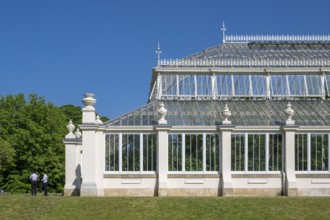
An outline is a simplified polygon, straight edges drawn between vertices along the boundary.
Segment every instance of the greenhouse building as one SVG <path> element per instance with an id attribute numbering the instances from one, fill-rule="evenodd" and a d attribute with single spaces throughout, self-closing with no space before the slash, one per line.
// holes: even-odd
<path id="1" fill-rule="evenodd" d="M 260 196 L 330 196 L 329 148 L 330 144 L 330 35 L 225 35 L 225 27 L 223 27 L 223 40 L 221 44 L 180 59 L 161 59 L 158 46 L 158 64 L 152 70 L 151 83 L 148 102 L 142 107 L 103 123 L 96 114 L 94 94 L 85 94 L 83 99 L 82 122 L 76 130 L 71 121 L 67 126 L 68 132 L 64 140 L 66 156 L 64 194 L 86 196 Z"/>

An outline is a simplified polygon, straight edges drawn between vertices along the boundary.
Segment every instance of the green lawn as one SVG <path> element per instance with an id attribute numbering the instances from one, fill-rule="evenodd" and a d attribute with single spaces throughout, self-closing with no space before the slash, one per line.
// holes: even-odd
<path id="1" fill-rule="evenodd" d="M 6 195 L 0 196 L 0 219 L 106 219 L 221 219 L 314 219 L 330 219 L 330 197 L 244 197 L 222 198 L 224 197 L 212 198 L 177 198 L 161 198 L 157 197 L 153 198 L 146 197 L 140 198 L 126 198 L 118 197 L 112 198 L 108 197 L 96 198 L 65 197 L 61 196 L 53 195 L 45 197 L 39 194 L 36 198 L 29 195 Z"/>

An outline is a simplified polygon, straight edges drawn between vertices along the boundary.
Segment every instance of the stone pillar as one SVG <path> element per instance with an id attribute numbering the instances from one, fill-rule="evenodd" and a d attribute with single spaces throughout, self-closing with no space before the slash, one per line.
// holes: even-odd
<path id="1" fill-rule="evenodd" d="M 81 145 L 81 136 L 79 136 L 79 129 L 77 129 L 76 134 L 73 134 L 75 127 L 72 122 L 71 119 L 69 123 L 67 126 L 68 133 L 65 137 L 64 141 L 65 147 L 65 178 L 64 195 L 67 196 L 76 196 L 80 194 L 81 182 L 81 177 L 80 156 L 79 148 Z"/>
<path id="2" fill-rule="evenodd" d="M 65 148 L 65 178 L 64 195 L 67 196 L 76 196 L 80 195 L 81 181 L 81 172 L 80 157 L 79 146 L 81 146 L 81 139 L 66 139 L 64 140 Z"/>
<path id="3" fill-rule="evenodd" d="M 98 163 L 102 163 L 102 160 L 100 160 L 100 156 L 102 144 L 100 144 L 101 142 L 97 140 L 97 130 L 99 125 L 96 122 L 96 111 L 94 107 L 96 101 L 94 98 L 94 94 L 86 93 L 88 94 L 84 94 L 85 98 L 82 101 L 85 106 L 82 110 L 82 125 L 80 126 L 82 133 L 82 149 L 83 153 L 82 176 L 82 182 L 80 196 L 100 196 L 104 195 L 103 186 L 96 184 L 99 183 L 100 185 L 100 178 L 104 178 L 103 177 L 98 168 L 99 167 Z"/>
<path id="4" fill-rule="evenodd" d="M 158 196 L 167 196 L 167 182 L 168 162 L 168 132 L 170 128 L 169 126 L 156 126 L 155 128 L 158 133 L 157 142 L 157 149 L 158 149 L 157 153 L 157 157 L 158 177 Z"/>
<path id="5" fill-rule="evenodd" d="M 283 126 L 284 135 L 285 137 L 284 148 L 285 152 L 284 159 L 284 170 L 286 175 L 285 184 L 285 194 L 288 196 L 296 196 L 298 195 L 297 182 L 295 174 L 295 132 L 298 128 L 298 126 Z"/>
<path id="6" fill-rule="evenodd" d="M 218 127 L 221 132 L 221 150 L 222 150 L 220 159 L 221 163 L 222 177 L 221 176 L 222 184 L 222 195 L 225 196 L 233 196 L 233 190 L 231 172 L 231 133 L 235 126 L 225 125 L 223 125 Z"/>

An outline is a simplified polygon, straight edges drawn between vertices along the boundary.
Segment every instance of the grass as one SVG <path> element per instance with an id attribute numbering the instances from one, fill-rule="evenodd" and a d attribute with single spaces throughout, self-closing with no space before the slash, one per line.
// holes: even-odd
<path id="1" fill-rule="evenodd" d="M 109 197 L 95 198 L 97 197 L 66 197 L 53 195 L 46 197 L 39 195 L 35 197 L 28 195 L 4 195 L 0 197 L 0 219 L 78 219 L 82 220 L 87 219 L 329 219 L 330 213 L 330 197 L 240 197 L 226 198 L 222 197 L 212 198 L 205 197 L 201 198 L 193 198 L 189 197 L 185 198 L 172 197 L 166 198 L 156 197 L 152 198 L 146 197 L 139 198 Z"/>

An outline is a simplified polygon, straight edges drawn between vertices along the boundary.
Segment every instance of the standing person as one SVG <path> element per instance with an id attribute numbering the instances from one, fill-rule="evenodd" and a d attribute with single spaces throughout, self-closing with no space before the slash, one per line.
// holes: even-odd
<path id="1" fill-rule="evenodd" d="M 44 196 L 47 196 L 48 191 L 47 190 L 48 179 L 48 175 L 45 173 L 43 174 L 42 183 L 42 187 L 44 191 Z"/>
<path id="2" fill-rule="evenodd" d="M 31 194 L 32 196 L 36 196 L 37 191 L 37 187 L 38 175 L 34 172 L 33 172 L 30 177 L 31 185 Z"/>

